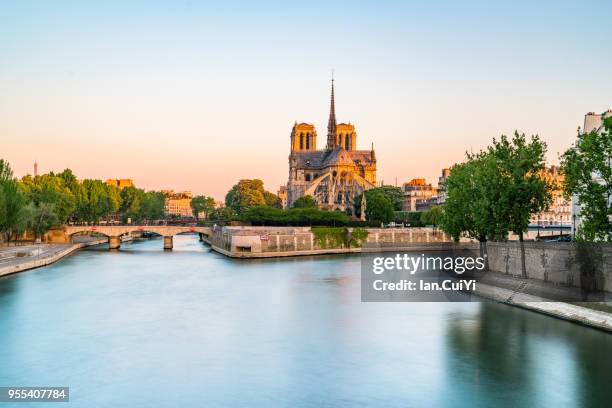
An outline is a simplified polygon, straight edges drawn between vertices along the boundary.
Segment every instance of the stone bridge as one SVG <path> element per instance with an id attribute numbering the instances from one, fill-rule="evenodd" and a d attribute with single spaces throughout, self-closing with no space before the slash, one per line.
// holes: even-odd
<path id="1" fill-rule="evenodd" d="M 188 226 L 120 226 L 115 225 L 111 226 L 67 226 L 62 229 L 64 237 L 64 242 L 70 242 L 72 238 L 75 234 L 83 234 L 96 233 L 104 235 L 109 238 L 109 249 L 120 249 L 121 239 L 122 236 L 135 232 L 148 232 L 157 234 L 164 237 L 164 249 L 172 249 L 173 245 L 173 236 L 179 234 L 188 233 L 200 235 L 200 239 L 204 236 L 208 237 L 213 233 L 210 227 Z"/>

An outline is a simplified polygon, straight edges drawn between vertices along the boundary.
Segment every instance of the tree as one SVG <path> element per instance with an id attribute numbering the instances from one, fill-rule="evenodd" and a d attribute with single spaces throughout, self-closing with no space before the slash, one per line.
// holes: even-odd
<path id="1" fill-rule="evenodd" d="M 442 207 L 438 206 L 434 206 L 429 210 L 421 213 L 421 222 L 425 225 L 433 225 L 434 229 L 439 224 L 442 217 Z"/>
<path id="2" fill-rule="evenodd" d="M 8 181 L 13 180 L 13 172 L 8 162 L 3 159 L 0 159 L 0 183 Z"/>
<path id="3" fill-rule="evenodd" d="M 374 194 L 366 195 L 366 219 L 369 221 L 373 221 L 385 223 L 390 222 L 394 217 L 394 212 L 392 202 L 382 193 L 379 192 Z"/>
<path id="4" fill-rule="evenodd" d="M 6 242 L 10 242 L 10 238 L 13 236 L 17 237 L 24 232 L 28 222 L 27 213 L 25 209 L 26 200 L 17 181 L 13 179 L 13 173 L 8 162 L 0 159 L 0 194 L 1 198 L 0 203 L 0 231 L 4 236 Z"/>
<path id="5" fill-rule="evenodd" d="M 264 199 L 265 203 L 267 206 L 280 209 L 282 207 L 282 203 L 279 197 L 275 194 L 264 190 Z"/>
<path id="6" fill-rule="evenodd" d="M 389 200 L 392 205 L 394 211 L 402 211 L 404 203 L 404 194 L 401 188 L 387 185 L 382 187 L 374 188 L 365 191 L 366 199 L 366 205 L 371 196 L 375 194 L 382 194 Z M 353 202 L 354 212 L 358 218 L 361 214 L 361 206 L 362 194 L 358 194 L 360 195 L 355 196 Z"/>
<path id="7" fill-rule="evenodd" d="M 123 188 L 120 192 L 120 196 L 121 200 L 120 209 L 124 223 L 128 221 L 128 219 L 133 223 L 140 221 L 142 214 L 142 204 L 144 197 L 144 191 L 135 187 L 131 186 Z"/>
<path id="8" fill-rule="evenodd" d="M 226 206 L 232 209 L 235 213 L 240 214 L 249 207 L 262 206 L 267 204 L 264 195 L 265 192 L 262 181 L 257 179 L 249 180 L 251 179 L 243 179 L 233 186 L 227 194 L 225 198 L 225 202 Z"/>
<path id="9" fill-rule="evenodd" d="M 308 195 L 304 195 L 296 200 L 293 204 L 293 208 L 316 208 L 316 203 L 312 196 Z"/>
<path id="10" fill-rule="evenodd" d="M 120 200 L 120 194 L 117 188 L 107 185 L 99 180 L 86 179 L 81 183 L 81 187 L 78 191 L 76 210 L 75 215 L 79 221 L 94 223 L 98 223 L 102 219 L 118 211 Z"/>
<path id="11" fill-rule="evenodd" d="M 457 243 L 463 235 L 479 241 L 481 257 L 485 258 L 485 268 L 488 269 L 487 240 L 503 239 L 507 238 L 507 228 L 495 208 L 502 194 L 498 187 L 501 183 L 495 160 L 490 156 L 482 152 L 475 155 L 467 154 L 467 162 L 453 166 L 451 173 L 445 184 L 447 191 L 447 197 L 442 207 L 441 226 Z"/>
<path id="12" fill-rule="evenodd" d="M 154 191 L 148 191 L 143 194 L 141 198 L 141 202 L 138 220 L 145 220 L 150 222 L 156 220 L 160 219 L 164 217 L 165 197 L 163 193 Z"/>
<path id="13" fill-rule="evenodd" d="M 28 222 L 28 226 L 32 231 L 34 233 L 37 240 L 41 238 L 43 234 L 47 232 L 50 228 L 59 224 L 59 220 L 54 209 L 54 204 L 46 202 L 41 202 L 37 204 L 30 202 L 26 208 Z"/>
<path id="14" fill-rule="evenodd" d="M 191 206 L 194 217 L 198 220 L 201 213 L 205 214 L 206 219 L 213 208 L 214 210 L 215 202 L 214 197 L 210 197 L 199 195 L 192 198 L 191 202 Z"/>
<path id="15" fill-rule="evenodd" d="M 486 240 L 506 240 L 510 230 L 518 235 L 521 245 L 522 275 L 526 276 L 523 235 L 527 228 L 531 214 L 543 211 L 550 205 L 551 200 L 550 191 L 552 186 L 540 176 L 544 168 L 544 157 L 547 146 L 535 135 L 527 142 L 525 135 L 516 133 L 511 141 L 505 135 L 498 141 L 494 139 L 492 146 L 476 154 L 467 154 L 467 162 L 454 166 L 445 184 L 448 196 L 443 206 L 443 213 L 441 221 L 442 228 L 458 241 L 462 235 L 478 240 L 481 244 L 481 254 L 486 254 Z"/>
<path id="16" fill-rule="evenodd" d="M 60 177 L 50 173 L 34 177 L 28 176 L 23 177 L 20 184 L 28 202 L 33 202 L 36 206 L 42 203 L 52 204 L 57 219 L 62 223 L 66 222 L 76 209 L 76 199 L 73 193 L 65 184 L 64 180 Z"/>
<path id="17" fill-rule="evenodd" d="M 521 251 L 521 264 L 523 277 L 527 277 L 525 261 L 524 234 L 527 231 L 531 215 L 546 210 L 550 205 L 552 201 L 551 193 L 553 186 L 541 176 L 545 166 L 545 155 L 547 147 L 545 142 L 541 141 L 537 135 L 531 137 L 529 142 L 524 135 L 516 132 L 511 140 L 504 136 L 498 141 L 494 139 L 493 144 L 488 150 L 489 154 L 495 158 L 498 166 L 498 170 L 501 174 L 500 185 L 494 186 L 502 192 L 501 199 L 496 208 L 502 216 L 506 218 L 507 229 L 519 236 Z"/>
<path id="18" fill-rule="evenodd" d="M 235 213 L 232 208 L 225 206 L 217 208 L 213 208 L 210 213 L 208 218 L 211 220 L 218 221 L 225 221 L 233 219 L 236 214 Z"/>
<path id="19" fill-rule="evenodd" d="M 579 134 L 576 143 L 562 155 L 562 168 L 565 179 L 564 189 L 568 198 L 573 194 L 577 196 L 580 206 L 581 224 L 577 234 L 577 239 L 585 241 L 612 241 L 612 224 L 610 218 L 612 214 L 612 118 L 605 118 L 602 131 L 594 130 L 588 133 Z"/>

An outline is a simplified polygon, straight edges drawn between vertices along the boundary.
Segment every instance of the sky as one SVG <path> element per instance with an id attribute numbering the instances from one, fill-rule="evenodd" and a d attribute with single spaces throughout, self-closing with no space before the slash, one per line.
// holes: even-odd
<path id="1" fill-rule="evenodd" d="M 295 121 L 315 124 L 320 148 L 325 145 L 332 69 L 334 73 L 337 121 L 356 125 L 358 149 L 369 149 L 374 142 L 378 163 L 378 178 L 388 184 L 402 183 L 421 176 L 436 184 L 441 169 L 463 160 L 466 151 L 478 151 L 502 134 L 539 134 L 548 145 L 548 159 L 551 164 L 572 144 L 586 112 L 612 109 L 612 3 L 604 1 L 515 1 L 511 2 L 433 1 L 258 2 L 144 1 L 0 1 L 0 157 L 9 161 L 18 177 L 32 172 L 35 159 L 39 164 L 39 173 L 71 168 L 79 178 L 131 178 L 141 188 L 187 190 L 221 199 L 240 178 L 260 178 L 274 193 L 287 179 L 290 129 Z"/>

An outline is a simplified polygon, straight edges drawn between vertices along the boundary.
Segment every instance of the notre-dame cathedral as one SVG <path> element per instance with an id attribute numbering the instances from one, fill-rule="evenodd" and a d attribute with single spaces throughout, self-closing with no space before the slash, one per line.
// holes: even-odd
<path id="1" fill-rule="evenodd" d="M 332 78 L 330 111 L 329 116 L 327 138 L 327 144 L 324 150 L 317 150 L 317 135 L 314 125 L 306 123 L 295 123 L 291 132 L 291 149 L 289 157 L 289 177 L 286 190 L 287 194 L 287 206 L 292 207 L 295 200 L 306 195 L 312 196 L 319 208 L 330 210 L 341 210 L 350 215 L 354 214 L 353 203 L 355 197 L 361 195 L 364 191 L 375 187 L 376 181 L 376 159 L 374 149 L 368 150 L 357 150 L 357 136 L 354 125 L 336 122 L 334 95 L 334 83 Z"/>

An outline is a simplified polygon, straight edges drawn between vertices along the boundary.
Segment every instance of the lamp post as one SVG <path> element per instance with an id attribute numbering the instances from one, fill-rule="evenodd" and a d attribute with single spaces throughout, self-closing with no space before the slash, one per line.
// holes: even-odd
<path id="1" fill-rule="evenodd" d="M 537 222 L 537 236 L 539 239 L 540 235 L 540 215 L 538 215 Z"/>
<path id="2" fill-rule="evenodd" d="M 572 214 L 573 225 L 572 230 L 572 236 L 574 239 L 576 232 L 576 213 Z"/>

